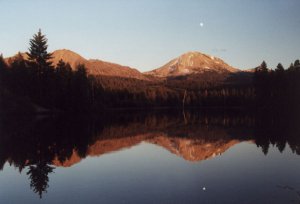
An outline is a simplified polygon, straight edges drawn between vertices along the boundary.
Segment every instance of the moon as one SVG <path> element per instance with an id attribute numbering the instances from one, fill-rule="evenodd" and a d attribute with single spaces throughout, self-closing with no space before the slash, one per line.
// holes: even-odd
<path id="1" fill-rule="evenodd" d="M 202 23 L 201 21 L 199 25 L 201 26 L 199 27 L 201 27 L 205 26 L 204 25 L 203 21 Z"/>

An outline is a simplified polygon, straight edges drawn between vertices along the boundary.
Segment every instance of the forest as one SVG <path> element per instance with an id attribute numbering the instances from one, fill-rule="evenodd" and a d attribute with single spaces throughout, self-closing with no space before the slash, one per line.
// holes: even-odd
<path id="1" fill-rule="evenodd" d="M 6 162 L 18 168 L 20 172 L 29 166 L 27 173 L 31 189 L 41 197 L 46 192 L 49 185 L 49 175 L 55 171 L 52 161 L 56 160 L 61 163 L 69 159 L 75 150 L 81 159 L 88 156 L 87 147 L 98 141 L 105 139 L 113 140 L 117 138 L 125 138 L 125 144 L 137 135 L 150 132 L 165 131 L 170 138 L 185 138 L 197 142 L 198 138 L 189 138 L 192 132 L 218 135 L 220 129 L 232 136 L 224 139 L 236 139 L 242 141 L 252 140 L 261 149 L 264 154 L 268 154 L 269 146 L 274 144 L 281 153 L 288 143 L 294 153 L 300 154 L 299 128 L 300 102 L 300 63 L 298 59 L 286 69 L 279 63 L 275 69 L 270 69 L 264 61 L 251 73 L 247 73 L 245 80 L 233 80 L 233 76 L 223 83 L 211 81 L 205 81 L 204 76 L 199 77 L 200 82 L 181 81 L 185 79 L 168 79 L 162 82 L 154 83 L 145 82 L 141 80 L 89 75 L 84 64 L 79 64 L 74 68 L 69 64 L 61 60 L 55 66 L 51 61 L 51 54 L 47 50 L 48 46 L 46 37 L 39 31 L 30 41 L 27 59 L 22 53 L 17 54 L 12 60 L 7 60 L 0 56 L 0 113 L 20 113 L 51 112 L 84 113 L 108 111 L 98 117 L 82 116 L 74 118 L 72 114 L 58 115 L 38 120 L 34 118 L 30 120 L 26 117 L 0 117 L 0 131 L 3 136 L 0 141 L 0 172 Z M 206 137 L 207 143 L 224 138 Z M 126 112 L 108 112 L 118 108 L 123 108 Z M 174 107 L 172 111 L 163 108 L 157 111 L 156 107 Z M 129 108 L 139 108 L 139 112 L 134 112 Z M 144 111 L 145 108 L 154 109 L 150 111 Z"/>
<path id="2" fill-rule="evenodd" d="M 24 57 L 21 53 L 17 54 L 14 58 L 8 61 L 4 59 L 2 55 L 0 57 L 0 108 L 2 112 L 31 112 L 35 110 L 53 112 L 95 112 L 115 108 L 139 108 L 172 107 L 180 108 L 198 107 L 202 108 L 207 107 L 239 108 L 254 109 L 272 109 L 277 107 L 288 109 L 293 112 L 299 111 L 300 97 L 300 64 L 298 59 L 286 69 L 279 63 L 275 69 L 268 68 L 266 62 L 257 67 L 253 73 L 248 74 L 250 80 L 246 83 L 235 82 L 227 83 L 215 83 L 212 81 L 208 83 L 201 83 L 197 86 L 190 84 L 186 81 L 178 81 L 172 80 L 152 85 L 139 80 L 127 79 L 89 75 L 84 64 L 78 64 L 74 69 L 67 63 L 62 60 L 54 66 L 51 61 L 51 53 L 48 52 L 47 38 L 40 31 L 30 40 L 29 47 L 27 54 L 28 59 Z M 105 86 L 106 82 L 117 87 Z"/>

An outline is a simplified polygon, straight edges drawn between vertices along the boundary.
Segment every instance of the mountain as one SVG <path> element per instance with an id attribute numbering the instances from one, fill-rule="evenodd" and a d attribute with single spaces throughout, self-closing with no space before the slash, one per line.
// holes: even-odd
<path id="1" fill-rule="evenodd" d="M 86 156 L 93 157 L 97 157 L 114 152 L 133 147 L 143 142 L 156 145 L 165 149 L 171 153 L 188 161 L 200 161 L 213 158 L 225 152 L 233 146 L 241 142 L 248 141 L 250 137 L 239 131 L 233 131 L 213 125 L 208 128 L 202 124 L 212 120 L 203 117 L 203 121 L 197 120 L 190 121 L 187 123 L 177 116 L 171 117 L 151 115 L 144 120 L 132 121 L 125 125 L 121 124 L 119 125 L 115 124 L 106 126 L 96 135 L 97 139 L 92 143 L 87 146 Z M 53 165 L 58 166 L 68 167 L 80 162 L 85 157 L 80 157 L 76 149 L 73 149 L 72 155 L 68 159 L 61 161 L 57 157 L 52 161 Z M 214 124 L 222 124 L 225 118 L 221 117 L 219 118 L 214 118 Z M 126 121 L 131 121 L 128 117 Z M 246 139 L 237 139 L 243 137 Z M 235 134 L 235 138 L 231 136 Z"/>
<path id="2" fill-rule="evenodd" d="M 227 84 L 247 84 L 251 83 L 253 73 L 239 70 L 229 65 L 219 58 L 198 52 L 188 52 L 172 60 L 161 67 L 148 72 L 142 73 L 135 69 L 130 67 L 117 64 L 96 59 L 87 59 L 72 51 L 65 49 L 61 49 L 53 52 L 52 59 L 53 65 L 56 65 L 61 59 L 70 64 L 74 70 L 78 64 L 83 64 L 86 66 L 88 74 L 95 76 L 104 89 L 119 90 L 128 90 L 131 92 L 139 93 L 147 91 L 148 94 L 150 89 L 150 91 L 165 93 L 167 90 L 172 91 L 180 89 L 197 89 L 205 87 L 217 86 Z M 9 63 L 12 61 L 14 57 L 5 59 Z M 25 59 L 29 57 L 25 53 L 21 53 Z"/>
<path id="3" fill-rule="evenodd" d="M 71 65 L 72 69 L 75 69 L 78 64 L 84 64 L 86 67 L 89 74 L 96 76 L 109 76 L 127 78 L 132 78 L 142 80 L 149 80 L 147 76 L 143 75 L 142 73 L 135 69 L 130 67 L 104 61 L 100 60 L 90 59 L 88 60 L 84 58 L 78 54 L 70 50 L 64 49 L 59 49 L 61 50 L 57 50 L 52 53 L 52 59 L 53 65 L 56 65 L 61 59 Z M 15 56 L 7 58 L 6 57 L 6 62 L 10 63 L 17 55 L 15 55 Z M 26 53 L 21 53 L 21 54 L 25 59 L 29 59 Z"/>
<path id="4" fill-rule="evenodd" d="M 60 50 L 57 50 L 53 52 L 53 60 L 52 60 L 54 64 L 57 64 L 60 59 L 62 59 L 66 62 L 67 62 L 74 68 L 78 63 L 84 64 L 87 68 L 89 74 L 96 76 L 114 76 L 128 78 L 133 78 L 143 80 L 147 80 L 147 77 L 146 77 L 136 69 L 109 62 L 104 61 L 96 59 L 90 59 L 88 60 L 82 57 L 76 53 L 72 51 L 64 49 Z"/>
<path id="5" fill-rule="evenodd" d="M 230 139 L 211 141 L 200 138 L 181 138 L 175 137 L 173 138 L 162 135 L 146 141 L 155 144 L 164 148 L 170 152 L 188 161 L 195 161 L 193 162 L 201 161 L 213 158 L 220 155 L 229 149 L 233 146 L 241 142 L 242 141 L 236 140 L 228 140 Z"/>
<path id="6" fill-rule="evenodd" d="M 51 60 L 55 66 L 61 59 L 64 61 L 70 64 L 73 69 L 79 64 L 85 64 L 89 61 L 87 60 L 78 54 L 72 51 L 65 49 L 61 49 L 53 52 L 52 55 L 53 59 Z"/>
<path id="7" fill-rule="evenodd" d="M 161 67 L 145 73 L 147 75 L 159 77 L 172 77 L 190 75 L 196 74 L 197 75 L 202 74 L 206 72 L 225 73 L 235 73 L 241 70 L 234 68 L 226 63 L 222 60 L 216 57 L 207 55 L 199 52 L 188 52 L 170 61 L 166 64 Z"/>
<path id="8" fill-rule="evenodd" d="M 86 67 L 89 74 L 96 76 L 103 76 L 127 78 L 132 78 L 140 80 L 151 81 L 157 81 L 157 79 L 169 77 L 192 76 L 196 76 L 202 80 L 202 78 L 217 78 L 211 75 L 222 75 L 222 80 L 225 75 L 241 72 L 240 70 L 232 67 L 219 58 L 198 52 L 188 52 L 170 61 L 166 64 L 161 67 L 148 72 L 142 73 L 135 69 L 130 67 L 117 64 L 96 59 L 86 59 L 78 54 L 70 50 L 64 49 L 53 51 L 52 55 L 53 59 L 52 58 L 53 65 L 56 65 L 61 59 L 66 62 L 70 64 L 73 69 L 79 64 L 84 64 Z M 5 59 L 8 63 L 12 61 L 16 55 Z M 25 53 L 21 53 L 26 60 L 28 57 Z"/>
<path id="9" fill-rule="evenodd" d="M 109 153 L 118 151 L 130 148 L 144 142 L 152 144 L 159 146 L 180 157 L 187 161 L 197 162 L 213 158 L 220 155 L 235 145 L 243 141 L 226 138 L 220 138 L 220 140 L 212 140 L 201 138 L 189 138 L 171 137 L 161 132 L 156 133 L 149 133 L 136 135 L 122 138 L 106 139 L 101 139 L 97 140 L 94 144 L 90 145 L 87 150 L 87 156 L 96 157 L 104 155 Z M 69 167 L 80 162 L 83 158 L 79 156 L 76 150 L 73 150 L 72 155 L 66 160 L 62 162 L 56 157 L 52 162 L 53 165 L 58 166 L 65 167 Z"/>

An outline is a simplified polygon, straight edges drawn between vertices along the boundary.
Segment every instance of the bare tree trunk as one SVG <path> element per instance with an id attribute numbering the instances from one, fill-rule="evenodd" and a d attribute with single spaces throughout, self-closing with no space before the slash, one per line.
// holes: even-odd
<path id="1" fill-rule="evenodd" d="M 184 108 L 186 96 L 187 95 L 187 91 L 185 89 L 183 100 L 183 108 Z"/>

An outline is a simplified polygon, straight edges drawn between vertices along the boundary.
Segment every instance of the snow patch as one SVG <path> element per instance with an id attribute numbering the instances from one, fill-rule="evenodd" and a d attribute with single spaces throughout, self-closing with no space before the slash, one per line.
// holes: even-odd
<path id="1" fill-rule="evenodd" d="M 191 71 L 187 69 L 183 69 L 182 72 L 183 73 L 189 73 Z"/>
<path id="2" fill-rule="evenodd" d="M 193 61 L 191 59 L 193 56 L 193 54 L 192 54 L 188 56 L 188 66 L 193 66 Z"/>
<path id="3" fill-rule="evenodd" d="M 174 72 L 176 68 L 174 65 L 171 65 L 169 68 L 169 72 Z"/>
<path id="4" fill-rule="evenodd" d="M 173 60 L 175 61 L 170 65 L 170 67 L 176 65 L 178 63 L 178 59 L 177 60 Z"/>

